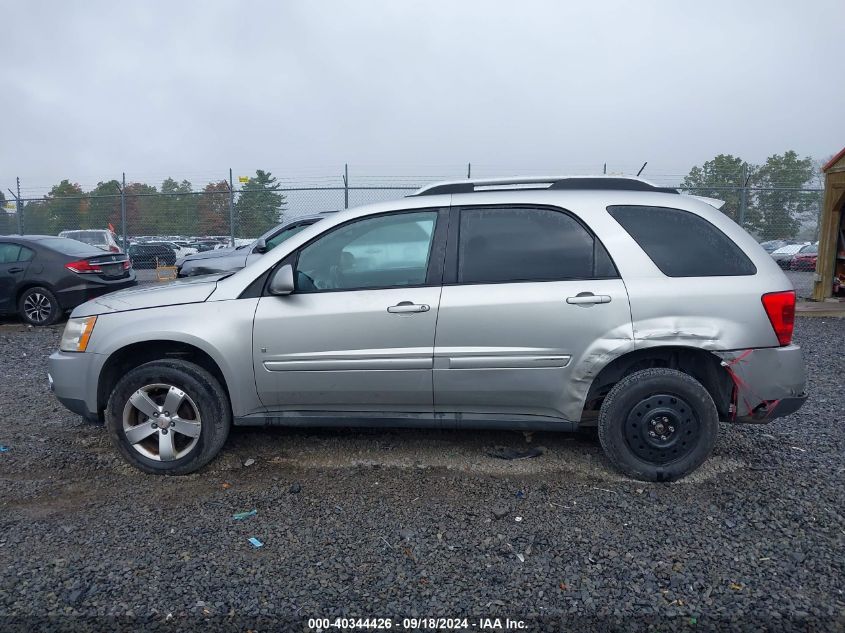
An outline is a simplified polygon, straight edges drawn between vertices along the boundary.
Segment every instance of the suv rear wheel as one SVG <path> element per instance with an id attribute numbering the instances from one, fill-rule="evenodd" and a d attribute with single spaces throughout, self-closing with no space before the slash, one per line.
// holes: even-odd
<path id="1" fill-rule="evenodd" d="M 678 479 L 692 472 L 704 462 L 715 444 L 718 428 L 718 415 L 711 396 L 699 382 L 687 374 L 673 369 L 653 368 L 635 372 L 627 376 L 614 386 L 602 404 L 598 423 L 599 439 L 606 454 L 616 467 L 628 476 L 645 481 L 669 481 Z"/>
<path id="2" fill-rule="evenodd" d="M 186 474 L 201 468 L 215 457 L 225 443 L 231 423 L 231 412 L 228 397 L 216 378 L 203 368 L 184 360 L 163 360 L 146 363 L 132 370 L 119 380 L 107 402 L 106 421 L 112 442 L 127 461 L 145 472 L 156 474 Z"/>

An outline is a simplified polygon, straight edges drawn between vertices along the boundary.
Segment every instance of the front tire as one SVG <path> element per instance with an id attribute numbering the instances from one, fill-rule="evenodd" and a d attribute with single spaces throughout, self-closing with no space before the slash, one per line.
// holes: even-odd
<path id="1" fill-rule="evenodd" d="M 106 422 L 112 443 L 129 463 L 147 473 L 177 475 L 187 474 L 198 470 L 209 462 L 219 453 L 228 436 L 232 416 L 228 396 L 214 376 L 196 364 L 181 360 L 162 360 L 147 363 L 133 369 L 118 381 L 109 399 L 106 410 Z"/>
<path id="2" fill-rule="evenodd" d="M 680 371 L 664 368 L 653 368 L 635 372 L 627 376 L 614 386 L 602 404 L 598 423 L 599 439 L 608 458 L 623 473 L 636 479 L 647 481 L 670 481 L 682 478 L 699 467 L 706 459 L 714 447 L 718 431 L 718 413 L 709 392 L 694 378 Z"/>
<path id="3" fill-rule="evenodd" d="M 18 302 L 18 311 L 21 319 L 32 325 L 39 326 L 47 326 L 56 322 L 63 313 L 60 303 L 54 294 L 48 289 L 44 287 L 32 287 L 23 292 Z"/>

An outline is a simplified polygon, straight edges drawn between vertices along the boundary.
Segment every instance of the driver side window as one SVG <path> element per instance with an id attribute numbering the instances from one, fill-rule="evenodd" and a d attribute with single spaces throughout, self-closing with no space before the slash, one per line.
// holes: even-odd
<path id="1" fill-rule="evenodd" d="M 416 286 L 425 284 L 437 214 L 436 210 L 371 217 L 352 222 L 330 232 L 302 249 L 298 259 L 295 278 L 296 290 L 302 292 Z"/>

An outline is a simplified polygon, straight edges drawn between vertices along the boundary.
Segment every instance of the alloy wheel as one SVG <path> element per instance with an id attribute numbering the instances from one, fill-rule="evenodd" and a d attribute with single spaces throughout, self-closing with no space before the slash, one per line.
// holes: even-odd
<path id="1" fill-rule="evenodd" d="M 183 390 L 173 385 L 157 383 L 143 386 L 131 395 L 124 408 L 123 415 L 123 430 L 126 438 L 132 448 L 145 457 L 158 461 L 171 461 L 179 459 L 189 454 L 198 443 L 201 432 L 201 417 L 195 402 Z"/>
<path id="2" fill-rule="evenodd" d="M 52 305 L 47 296 L 39 292 L 33 292 L 26 297 L 23 304 L 24 311 L 27 317 L 35 323 L 44 323 L 48 321 L 52 313 Z"/>

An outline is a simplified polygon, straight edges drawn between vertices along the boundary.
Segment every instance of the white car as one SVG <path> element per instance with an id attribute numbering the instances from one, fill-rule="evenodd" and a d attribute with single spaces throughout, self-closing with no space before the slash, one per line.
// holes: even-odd
<path id="1" fill-rule="evenodd" d="M 59 232 L 58 237 L 73 239 L 87 244 L 108 252 L 121 253 L 122 251 L 117 242 L 114 234 L 108 230 L 88 229 L 90 230 L 67 230 Z"/>
<path id="2" fill-rule="evenodd" d="M 794 255 L 795 255 L 808 243 L 802 243 L 800 244 L 792 244 L 784 246 L 770 253 L 771 257 L 775 260 L 782 269 L 789 269 L 789 263 Z"/>

